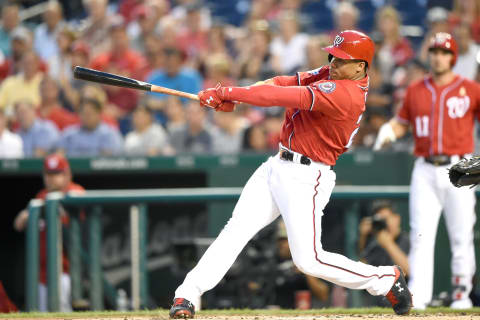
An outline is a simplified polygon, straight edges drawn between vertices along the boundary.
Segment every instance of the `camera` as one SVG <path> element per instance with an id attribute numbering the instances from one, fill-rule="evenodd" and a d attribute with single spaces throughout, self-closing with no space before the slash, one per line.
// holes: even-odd
<path id="1" fill-rule="evenodd" d="M 385 219 L 382 218 L 376 215 L 375 214 L 372 218 L 372 229 L 374 232 L 378 232 L 387 228 L 386 222 Z"/>

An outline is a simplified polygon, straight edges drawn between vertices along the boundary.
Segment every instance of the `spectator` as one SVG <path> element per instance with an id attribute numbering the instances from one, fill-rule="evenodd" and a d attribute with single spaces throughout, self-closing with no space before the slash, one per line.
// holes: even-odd
<path id="1" fill-rule="evenodd" d="M 67 192 L 72 191 L 81 192 L 85 191 L 83 187 L 73 182 L 69 164 L 66 158 L 57 154 L 53 154 L 45 158 L 43 168 L 43 179 L 45 188 L 38 192 L 35 198 L 44 200 L 49 192 Z M 46 231 L 45 222 L 39 224 L 40 231 L 39 238 L 39 253 L 40 257 L 39 270 L 39 294 L 38 298 L 39 310 L 43 312 L 47 312 L 47 266 Z M 69 273 L 69 263 L 66 253 L 62 252 L 62 273 L 59 285 L 60 287 L 60 310 L 64 312 L 72 311 L 71 292 L 71 281 Z M 28 209 L 23 209 L 17 216 L 14 221 L 14 227 L 16 231 L 21 231 L 25 230 L 28 220 Z M 68 224 L 68 216 L 64 209 L 60 208 L 62 224 Z"/>
<path id="2" fill-rule="evenodd" d="M 144 66 L 146 62 L 143 56 L 130 48 L 128 36 L 126 32 L 126 27 L 122 19 L 119 16 L 112 24 L 110 28 L 111 46 L 110 50 L 99 55 L 92 60 L 91 65 L 92 68 L 124 76 L 131 77 L 136 71 Z M 126 88 L 121 88 L 113 86 L 109 86 L 105 88 L 110 103 L 117 106 L 116 117 L 120 119 L 123 118 L 133 110 L 137 104 L 138 96 L 137 91 Z"/>
<path id="3" fill-rule="evenodd" d="M 328 53 L 321 48 L 328 47 L 331 43 L 327 35 L 323 34 L 318 34 L 320 35 L 310 37 L 306 48 L 306 52 L 307 58 L 306 63 L 304 69 L 307 70 L 313 70 L 325 65 L 328 64 Z"/>
<path id="4" fill-rule="evenodd" d="M 287 231 L 284 224 L 281 220 L 278 224 L 277 233 L 276 267 L 273 271 L 275 275 L 274 283 L 275 287 L 275 291 L 274 305 L 278 305 L 281 309 L 294 309 L 301 306 L 296 305 L 295 296 L 296 292 L 308 290 L 314 296 L 312 300 L 316 300 L 315 307 L 325 307 L 329 305 L 330 286 L 322 280 L 312 276 L 302 273 L 293 263 L 287 237 Z"/>
<path id="5" fill-rule="evenodd" d="M 275 74 L 272 64 L 272 61 L 270 51 L 271 35 L 268 23 L 266 20 L 259 20 L 252 23 L 250 33 L 245 38 L 244 42 L 241 46 L 237 64 L 239 68 L 237 72 L 241 82 L 247 85 L 266 79 L 272 78 Z"/>
<path id="6" fill-rule="evenodd" d="M 100 156 L 119 155 L 122 150 L 122 138 L 118 131 L 107 125 L 101 121 L 101 103 L 94 99 L 85 99 L 81 101 L 80 110 L 80 125 L 73 126 L 65 130 L 62 135 L 59 144 L 59 151 L 64 153 L 70 157 L 91 157 Z"/>
<path id="7" fill-rule="evenodd" d="M 7 127 L 7 118 L 4 110 L 0 108 L 0 159 L 11 158 L 23 158 L 23 146 L 21 137 L 9 131 Z"/>
<path id="8" fill-rule="evenodd" d="M 22 71 L 20 74 L 7 77 L 0 85 L 0 109 L 11 109 L 16 102 L 23 101 L 30 101 L 33 105 L 38 106 L 40 102 L 40 85 L 43 75 L 39 70 L 39 59 L 33 51 L 28 51 L 23 54 L 20 66 Z"/>
<path id="9" fill-rule="evenodd" d="M 211 26 L 211 15 L 209 9 L 205 6 L 200 6 L 199 0 L 175 0 L 176 6 L 173 7 L 171 11 L 171 15 L 175 20 L 176 24 L 180 26 L 186 26 L 189 18 L 188 11 L 195 10 L 199 11 L 196 9 L 200 7 L 199 17 L 200 16 L 199 26 L 201 30 L 209 30 Z"/>
<path id="10" fill-rule="evenodd" d="M 236 83 L 234 79 L 230 75 L 231 66 L 231 62 L 229 58 L 226 54 L 219 53 L 210 55 L 209 56 L 206 61 L 206 77 L 204 81 L 203 89 L 215 87 L 216 84 L 220 83 L 224 86 L 234 86 Z"/>
<path id="11" fill-rule="evenodd" d="M 169 144 L 168 137 L 164 129 L 158 124 L 154 123 L 154 119 L 152 110 L 141 103 L 133 112 L 133 124 L 134 130 L 127 134 L 125 141 L 125 153 L 128 155 L 145 155 L 149 156 L 168 155 L 173 154 L 174 150 Z"/>
<path id="12" fill-rule="evenodd" d="M 297 15 L 294 11 L 283 11 L 279 16 L 279 35 L 273 39 L 270 47 L 270 51 L 272 55 L 272 64 L 274 71 L 278 74 L 289 74 L 296 71 L 306 63 L 306 57 L 305 50 L 308 40 L 308 35 L 299 32 L 299 23 Z"/>
<path id="13" fill-rule="evenodd" d="M 33 42 L 33 38 L 32 34 L 29 30 L 21 26 L 14 29 L 11 34 L 11 55 L 0 64 L 0 78 L 3 79 L 8 76 L 17 74 L 21 72 L 21 61 L 24 53 L 32 50 Z M 46 70 L 45 66 L 41 62 L 37 65 L 42 71 Z"/>
<path id="14" fill-rule="evenodd" d="M 81 36 L 81 40 L 89 45 L 91 49 L 91 55 L 95 56 L 108 50 L 110 46 L 109 28 L 112 23 L 114 18 L 107 10 L 108 0 L 82 0 L 88 14 L 88 16 L 82 29 Z"/>
<path id="15" fill-rule="evenodd" d="M 333 11 L 335 29 L 330 32 L 329 35 L 332 40 L 335 35 L 344 30 L 358 30 L 357 26 L 359 15 L 359 11 L 353 3 L 349 1 L 342 1 L 336 5 Z"/>
<path id="16" fill-rule="evenodd" d="M 108 103 L 107 96 L 105 92 L 102 87 L 96 84 L 90 83 L 86 83 L 80 90 L 80 99 L 93 99 L 99 102 L 101 106 L 102 113 L 101 114 L 102 121 L 104 122 L 116 130 L 119 130 L 119 125 L 114 115 L 114 111 L 112 111 L 115 107 Z M 76 112 L 80 112 L 80 103 L 76 108 Z"/>
<path id="17" fill-rule="evenodd" d="M 69 82 L 73 80 L 73 75 L 72 54 L 73 44 L 76 38 L 74 31 L 68 26 L 65 26 L 57 32 L 56 43 L 57 49 L 54 55 L 50 56 L 48 60 L 48 74 L 58 82 Z"/>
<path id="18" fill-rule="evenodd" d="M 464 24 L 470 27 L 472 36 L 476 43 L 480 43 L 480 2 L 477 0 L 455 0 L 453 8 L 448 18 L 450 26 L 455 26 L 459 25 Z"/>
<path id="19" fill-rule="evenodd" d="M 237 112 L 214 112 L 214 122 L 216 126 L 211 130 L 212 136 L 213 152 L 219 154 L 225 154 L 240 153 L 242 146 L 242 141 L 246 125 L 244 119 L 238 116 Z"/>
<path id="20" fill-rule="evenodd" d="M 7 4 L 2 7 L 2 16 L 0 30 L 0 50 L 4 57 L 9 57 L 11 52 L 11 39 L 10 37 L 13 30 L 18 26 L 20 21 L 19 16 L 19 9 L 18 5 L 14 4 Z"/>
<path id="21" fill-rule="evenodd" d="M 408 256 L 409 248 L 409 234 L 401 230 L 401 216 L 395 212 L 392 206 L 389 202 L 382 202 L 375 204 L 372 212 L 372 216 L 363 218 L 359 226 L 359 234 L 358 247 L 362 261 L 375 266 L 387 265 L 388 263 L 398 265 L 402 268 L 403 272 L 408 276 L 409 270 Z M 389 304 L 384 296 L 369 296 L 365 295 L 367 305 L 389 306 Z"/>
<path id="22" fill-rule="evenodd" d="M 56 0 L 49 0 L 46 5 L 46 9 L 43 15 L 43 23 L 37 26 L 34 33 L 34 49 L 42 60 L 47 61 L 53 56 L 58 54 L 57 39 L 58 35 L 65 25 L 63 18 L 62 5 Z"/>
<path id="23" fill-rule="evenodd" d="M 455 37 L 457 41 L 458 47 L 458 55 L 456 64 L 453 68 L 453 72 L 461 75 L 466 78 L 471 80 L 475 80 L 477 75 L 478 68 L 480 55 L 479 54 L 479 46 L 476 44 L 474 42 L 471 35 L 471 28 L 467 25 L 463 24 L 456 27 L 455 30 Z"/>
<path id="24" fill-rule="evenodd" d="M 202 84 L 202 79 L 200 75 L 196 70 L 184 67 L 184 64 L 186 57 L 185 53 L 180 49 L 173 47 L 168 47 L 163 49 L 163 52 L 166 56 L 165 65 L 165 69 L 154 70 L 147 80 L 147 82 L 157 85 L 166 87 L 177 90 L 196 94 L 201 90 Z M 166 99 L 166 95 L 155 93 L 152 94 L 152 96 L 157 98 L 158 102 Z M 186 100 L 182 98 L 184 102 Z"/>
<path id="25" fill-rule="evenodd" d="M 247 128 L 244 132 L 242 144 L 242 151 L 264 153 L 269 151 L 268 146 L 267 134 L 265 128 L 260 124 L 254 124 Z"/>
<path id="26" fill-rule="evenodd" d="M 389 83 L 395 68 L 405 65 L 414 55 L 414 53 L 409 42 L 406 38 L 402 37 L 400 31 L 401 23 L 399 14 L 395 8 L 387 5 L 379 10 L 376 15 L 376 27 L 379 33 L 380 40 L 380 44 L 377 49 L 377 62 L 384 81 Z"/>
<path id="27" fill-rule="evenodd" d="M 54 151 L 57 145 L 59 137 L 59 133 L 55 124 L 48 120 L 37 119 L 35 108 L 30 102 L 19 102 L 15 104 L 15 111 L 16 119 L 20 127 L 18 132 L 22 139 L 23 143 L 23 150 L 25 157 L 46 157 L 50 152 Z"/>
<path id="28" fill-rule="evenodd" d="M 198 102 L 193 101 L 188 104 L 186 112 L 186 118 L 187 122 L 185 126 L 171 132 L 171 141 L 172 145 L 177 152 L 178 153 L 207 153 L 212 151 L 212 139 L 211 135 L 207 129 L 207 119 L 206 108 L 198 108 Z"/>
<path id="29" fill-rule="evenodd" d="M 184 108 L 180 99 L 174 96 L 167 97 L 166 105 L 165 114 L 167 118 L 166 127 L 167 131 L 170 135 L 174 132 L 182 128 L 186 125 L 186 117 Z"/>
<path id="30" fill-rule="evenodd" d="M 77 115 L 63 108 L 59 100 L 59 87 L 56 81 L 52 78 L 48 76 L 44 76 L 40 84 L 40 89 L 41 101 L 38 110 L 39 117 L 43 119 L 47 119 L 51 121 L 56 125 L 59 130 L 63 130 L 67 127 L 79 123 L 79 119 Z"/>

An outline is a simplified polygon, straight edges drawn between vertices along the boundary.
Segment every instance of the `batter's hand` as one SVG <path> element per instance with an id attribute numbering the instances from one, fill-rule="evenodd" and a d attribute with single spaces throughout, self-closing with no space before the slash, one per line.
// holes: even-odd
<path id="1" fill-rule="evenodd" d="M 385 145 L 392 142 L 395 142 L 397 137 L 393 129 L 391 123 L 387 122 L 380 127 L 373 149 L 374 151 L 378 151 L 379 150 Z"/>
<path id="2" fill-rule="evenodd" d="M 198 94 L 199 99 L 202 106 L 209 107 L 215 109 L 220 105 L 224 102 L 223 101 L 219 95 L 219 90 L 217 90 L 221 87 L 218 85 L 214 88 L 209 88 L 205 90 L 200 91 Z"/>

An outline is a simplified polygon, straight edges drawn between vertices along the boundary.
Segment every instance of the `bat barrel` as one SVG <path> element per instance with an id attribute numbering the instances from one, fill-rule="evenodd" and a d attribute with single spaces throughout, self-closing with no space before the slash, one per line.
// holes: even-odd
<path id="1" fill-rule="evenodd" d="M 78 79 L 110 85 L 129 88 L 142 90 L 147 91 L 151 91 L 151 84 L 129 78 L 116 75 L 109 73 L 77 66 L 74 69 L 74 78 Z"/>

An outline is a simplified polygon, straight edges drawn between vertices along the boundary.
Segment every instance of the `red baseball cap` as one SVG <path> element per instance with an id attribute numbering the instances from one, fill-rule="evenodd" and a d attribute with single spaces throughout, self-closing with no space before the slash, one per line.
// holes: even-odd
<path id="1" fill-rule="evenodd" d="M 44 159 L 44 172 L 47 173 L 56 173 L 65 172 L 69 170 L 70 168 L 68 160 L 62 155 L 58 154 L 51 154 Z"/>
<path id="2" fill-rule="evenodd" d="M 329 61 L 331 60 L 331 56 L 349 60 L 362 60 L 367 62 L 370 67 L 374 56 L 375 46 L 370 37 L 363 33 L 355 30 L 345 30 L 336 35 L 333 45 L 324 48 L 322 49 L 329 53 Z"/>

